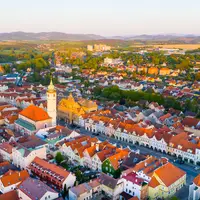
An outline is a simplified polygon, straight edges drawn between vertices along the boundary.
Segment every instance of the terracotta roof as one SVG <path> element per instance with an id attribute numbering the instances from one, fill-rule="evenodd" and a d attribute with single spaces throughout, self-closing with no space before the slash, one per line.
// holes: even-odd
<path id="1" fill-rule="evenodd" d="M 200 186 L 200 174 L 196 176 L 193 181 L 196 186 Z"/>
<path id="2" fill-rule="evenodd" d="M 96 151 L 96 145 L 94 145 L 86 149 L 86 150 L 88 153 L 91 158 L 95 153 Z"/>
<path id="3" fill-rule="evenodd" d="M 5 142 L 0 144 L 0 149 L 10 154 L 12 154 L 12 152 L 13 146 L 12 146 L 8 143 Z"/>
<path id="4" fill-rule="evenodd" d="M 9 171 L 0 178 L 0 179 L 4 186 L 5 187 L 18 183 L 19 183 L 29 177 L 29 173 L 25 170 L 21 171 L 10 171 L 12 170 Z"/>
<path id="5" fill-rule="evenodd" d="M 149 186 L 153 188 L 154 188 L 160 185 L 160 184 L 155 177 L 152 177 L 152 178 L 148 185 Z"/>
<path id="6" fill-rule="evenodd" d="M 112 149 L 105 149 L 107 150 L 103 150 L 97 153 L 97 155 L 101 161 L 102 162 L 109 156 L 107 155 L 111 155 Z"/>
<path id="7" fill-rule="evenodd" d="M 199 119 L 191 117 L 187 117 L 182 120 L 182 124 L 185 126 L 193 127 L 194 126 L 195 128 L 200 121 Z"/>
<path id="8" fill-rule="evenodd" d="M 168 187 L 169 186 L 181 178 L 187 173 L 185 172 L 172 164 L 168 162 L 168 163 L 162 166 L 156 170 L 155 171 L 156 176 L 158 176 L 161 181 Z"/>
<path id="9" fill-rule="evenodd" d="M 0 163 L 0 167 L 6 166 L 10 164 L 8 161 L 5 161 Z"/>
<path id="10" fill-rule="evenodd" d="M 137 196 L 133 197 L 128 200 L 139 200 Z"/>
<path id="11" fill-rule="evenodd" d="M 172 114 L 168 113 L 164 115 L 159 118 L 161 122 L 162 121 L 163 123 L 164 120 L 172 116 L 170 115 Z"/>
<path id="12" fill-rule="evenodd" d="M 143 171 L 143 173 L 150 177 L 153 175 L 154 170 L 155 170 L 164 164 L 165 164 L 169 161 L 165 158 L 163 158 L 159 159 L 155 157 L 151 156 L 149 157 L 143 161 L 142 161 L 135 165 L 135 167 L 133 167 L 133 171 L 137 172 L 139 171 Z"/>
<path id="13" fill-rule="evenodd" d="M 114 156 L 109 157 L 110 162 L 114 169 L 117 170 L 119 168 L 120 164 L 119 160 L 120 161 L 121 160 L 125 160 L 128 156 L 129 152 L 127 151 L 122 150 L 122 151 L 119 152 L 119 153 L 112 155 Z"/>
<path id="14" fill-rule="evenodd" d="M 65 169 L 58 166 L 54 164 L 48 162 L 44 160 L 39 158 L 40 157 L 36 157 L 32 162 L 31 165 L 35 164 L 38 165 L 46 170 L 49 170 L 63 177 L 64 179 L 63 181 L 67 178 L 70 173 L 71 172 L 66 171 Z"/>
<path id="15" fill-rule="evenodd" d="M 19 200 L 18 194 L 16 190 L 14 190 L 9 192 L 8 192 L 4 194 L 1 194 L 0 196 L 0 200 Z"/>
<path id="16" fill-rule="evenodd" d="M 20 112 L 19 114 L 25 116 L 25 117 L 30 119 L 34 121 L 41 121 L 45 120 L 50 119 L 50 118 L 47 112 L 43 110 L 43 109 L 33 105 L 31 105 L 29 106 Z"/>
<path id="17" fill-rule="evenodd" d="M 188 139 L 188 133 L 184 132 L 182 132 L 178 134 L 173 136 L 170 141 L 170 143 L 175 144 L 173 145 L 178 145 L 181 140 L 185 140 Z"/>

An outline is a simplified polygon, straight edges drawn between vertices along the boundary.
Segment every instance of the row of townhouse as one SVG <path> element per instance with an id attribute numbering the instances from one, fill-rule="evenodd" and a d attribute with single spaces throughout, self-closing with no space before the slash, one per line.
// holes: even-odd
<path id="1" fill-rule="evenodd" d="M 73 163 L 73 164 L 85 166 L 92 169 L 97 171 L 106 173 L 114 177 L 118 177 L 120 175 L 119 170 L 120 167 L 122 163 L 128 156 L 130 152 L 130 150 L 129 149 L 125 149 L 119 148 L 114 145 L 111 144 L 107 141 L 101 142 L 96 138 L 92 138 L 88 136 L 82 135 L 76 137 L 72 139 L 67 140 L 61 145 L 60 145 L 59 149 L 64 156 L 68 157 L 69 161 Z"/>
<path id="2" fill-rule="evenodd" d="M 200 164 L 200 142 L 199 138 L 192 134 L 182 129 L 181 130 L 177 129 L 172 130 L 165 126 L 159 129 L 152 126 L 143 125 L 143 123 L 132 124 L 120 121 L 121 120 L 115 120 L 111 118 L 102 116 L 99 117 L 95 116 L 85 118 L 83 116 L 79 118 L 81 122 L 79 125 L 92 132 L 98 132 L 106 135 L 110 137 L 113 137 L 121 141 L 129 142 L 129 143 L 142 145 L 162 152 L 171 154 L 181 158 L 189 162 L 196 164 Z"/>

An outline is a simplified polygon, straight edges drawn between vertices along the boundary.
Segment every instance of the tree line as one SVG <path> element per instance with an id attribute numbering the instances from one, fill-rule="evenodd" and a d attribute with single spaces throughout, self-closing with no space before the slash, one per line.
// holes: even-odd
<path id="1" fill-rule="evenodd" d="M 160 105 L 163 105 L 166 109 L 173 108 L 182 111 L 189 111 L 194 112 L 199 116 L 200 116 L 200 112 L 198 103 L 196 99 L 191 100 L 187 99 L 186 101 L 182 102 L 178 100 L 173 97 L 165 97 L 162 95 L 149 91 L 144 92 L 144 91 L 124 90 L 120 90 L 118 86 L 110 86 L 112 87 L 107 87 L 103 89 L 103 90 L 99 87 L 94 88 L 94 95 L 97 96 L 103 97 L 109 100 L 113 100 L 116 102 L 121 102 L 124 100 L 126 105 L 129 106 L 133 106 L 137 104 L 134 104 L 140 100 L 146 100 L 149 102 L 156 102 Z"/>

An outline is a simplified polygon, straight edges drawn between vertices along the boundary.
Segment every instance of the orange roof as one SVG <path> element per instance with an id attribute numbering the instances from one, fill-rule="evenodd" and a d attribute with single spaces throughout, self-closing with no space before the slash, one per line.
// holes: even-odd
<path id="1" fill-rule="evenodd" d="M 155 188 L 160 185 L 160 184 L 155 177 L 152 177 L 152 178 L 148 185 L 149 186 L 153 188 Z"/>
<path id="2" fill-rule="evenodd" d="M 76 148 L 77 151 L 81 159 L 84 155 L 83 154 L 84 150 L 90 147 L 90 144 L 87 144 L 87 145 L 79 147 Z"/>
<path id="3" fill-rule="evenodd" d="M 96 145 L 92 146 L 91 146 L 88 148 L 86 150 L 90 156 L 91 157 L 95 154 L 96 150 Z"/>
<path id="4" fill-rule="evenodd" d="M 155 169 L 155 173 L 159 178 L 167 187 L 169 186 L 178 180 L 186 174 L 186 172 L 185 172 L 172 164 L 168 162 L 168 163 L 162 166 L 156 170 Z"/>
<path id="5" fill-rule="evenodd" d="M 29 177 L 29 173 L 25 170 L 21 171 L 9 171 L 0 178 L 0 179 L 4 186 L 5 187 L 18 183 L 19 183 Z"/>
<path id="6" fill-rule="evenodd" d="M 118 153 L 110 157 L 109 158 L 110 162 L 115 170 L 117 170 L 118 169 L 120 164 L 119 161 L 122 160 L 123 160 L 128 157 L 129 152 L 127 151 L 121 150 L 123 151 L 121 151 Z"/>
<path id="7" fill-rule="evenodd" d="M 0 163 L 0 167 L 6 166 L 10 164 L 8 161 L 5 161 Z"/>
<path id="8" fill-rule="evenodd" d="M 58 125 L 56 126 L 56 130 L 60 131 L 61 130 L 65 128 L 64 126 Z"/>
<path id="9" fill-rule="evenodd" d="M 44 109 L 38 107 L 34 105 L 31 105 L 29 106 L 20 112 L 19 114 L 24 116 L 25 117 L 30 119 L 34 121 L 41 121 L 45 120 L 50 119 L 50 118 L 47 112 L 43 110 Z"/>
<path id="10" fill-rule="evenodd" d="M 182 132 L 176 135 L 171 138 L 170 143 L 175 144 L 175 145 L 179 144 L 180 140 L 184 140 L 188 139 L 188 133 L 184 132 Z"/>
<path id="11" fill-rule="evenodd" d="M 200 186 L 200 174 L 196 176 L 193 181 L 195 185 Z"/>
<path id="12" fill-rule="evenodd" d="M 137 172 L 141 170 L 143 171 L 143 173 L 151 177 L 153 174 L 154 170 L 161 166 L 161 165 L 166 163 L 169 161 L 165 158 L 163 158 L 159 159 L 155 157 L 151 156 L 149 157 L 143 161 L 142 161 L 135 165 L 135 167 L 133 167 L 133 171 Z"/>
<path id="13" fill-rule="evenodd" d="M 16 120 L 18 119 L 18 115 L 12 115 L 7 117 L 6 117 L 9 123 L 9 124 L 13 124 L 15 121 Z"/>
<path id="14" fill-rule="evenodd" d="M 105 149 L 107 150 L 103 150 L 97 153 L 97 155 L 101 161 L 102 162 L 106 159 L 108 155 L 111 155 L 112 151 L 112 149 Z"/>
<path id="15" fill-rule="evenodd" d="M 128 200 L 139 200 L 137 196 L 133 197 Z"/>

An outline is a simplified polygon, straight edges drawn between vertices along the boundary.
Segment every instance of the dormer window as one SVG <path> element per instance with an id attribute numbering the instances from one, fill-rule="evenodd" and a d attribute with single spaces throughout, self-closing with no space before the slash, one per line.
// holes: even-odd
<path id="1" fill-rule="evenodd" d="M 178 149 L 182 149 L 182 146 L 180 145 L 178 145 Z"/>
<path id="2" fill-rule="evenodd" d="M 187 150 L 188 153 L 192 153 L 192 150 L 190 149 Z"/>

